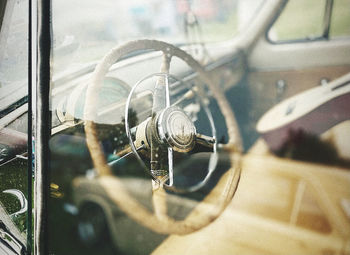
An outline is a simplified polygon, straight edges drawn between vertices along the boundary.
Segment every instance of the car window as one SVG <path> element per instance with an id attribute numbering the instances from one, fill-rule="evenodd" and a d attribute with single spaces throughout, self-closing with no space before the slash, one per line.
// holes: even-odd
<path id="1" fill-rule="evenodd" d="M 334 0 L 331 20 L 330 31 L 330 37 L 332 38 L 345 37 L 349 37 L 350 35 L 350 1 L 348 0 Z"/>
<path id="2" fill-rule="evenodd" d="M 105 159 L 114 180 L 118 180 L 137 203 L 153 213 L 157 213 L 158 208 L 152 206 L 152 190 L 157 180 L 172 186 L 167 193 L 167 214 L 179 224 L 214 187 L 219 177 L 229 170 L 235 171 L 235 176 L 239 170 L 229 168 L 230 160 L 217 161 L 216 136 L 224 143 L 228 138 L 225 121 L 215 101 L 211 99 L 199 70 L 195 68 L 186 52 L 196 58 L 198 49 L 204 54 L 206 50 L 204 44 L 215 45 L 231 42 L 239 31 L 244 31 L 261 7 L 263 0 L 241 1 L 211 0 L 200 1 L 194 0 L 139 0 L 125 1 L 103 0 L 98 3 L 92 0 L 52 0 L 52 77 L 50 101 L 53 119 L 56 113 L 60 121 L 51 132 L 49 143 L 50 206 L 48 226 L 54 226 L 57 221 L 62 222 L 61 227 L 49 227 L 49 251 L 54 254 L 65 254 L 73 250 L 78 254 L 115 254 L 113 248 L 124 254 L 149 254 L 163 241 L 170 230 L 161 233 L 154 227 L 145 226 L 149 217 L 142 217 L 140 225 L 134 221 L 132 216 L 120 210 L 120 206 L 111 201 L 105 187 L 98 183 L 99 167 L 91 153 L 89 134 L 85 129 L 89 122 L 93 121 L 99 141 L 100 155 Z M 103 63 L 111 64 L 115 62 L 104 55 L 114 52 L 121 57 L 102 79 L 98 89 L 91 92 L 97 70 Z M 235 191 L 232 187 L 237 186 L 238 176 L 231 182 L 227 181 L 223 196 Z M 168 58 L 173 53 L 168 71 L 164 71 L 166 65 L 161 55 L 169 50 Z M 200 212 L 207 221 L 213 217 L 207 209 Z M 154 134 L 162 136 L 161 145 L 156 137 L 150 150 Z M 92 118 L 87 114 L 89 106 L 96 113 Z M 200 139 L 195 138 L 194 133 L 203 134 Z M 132 214 L 144 210 L 133 209 Z M 214 169 L 217 176 L 212 180 Z M 213 206 L 218 199 L 208 205 Z M 196 225 L 190 221 L 189 226 Z"/>
<path id="3" fill-rule="evenodd" d="M 21 254 L 26 253 L 27 239 L 31 236 L 28 217 L 28 211 L 31 206 L 31 197 L 28 197 L 28 182 L 27 127 L 28 123 L 27 106 L 25 102 L 27 91 L 28 59 L 28 1 L 22 0 L 10 0 L 6 2 L 4 16 L 1 24 L 0 37 L 0 106 L 1 113 L 0 118 L 0 235 L 1 241 L 0 254 L 2 250 L 7 254 L 5 246 Z"/>
<path id="4" fill-rule="evenodd" d="M 324 36 L 323 35 L 323 30 L 325 11 L 326 4 L 326 0 L 312 0 L 308 1 L 300 0 L 292 0 L 287 2 L 286 6 L 269 31 L 268 36 L 269 39 L 274 42 L 294 41 L 299 40 L 310 40 Z"/>
<path id="5" fill-rule="evenodd" d="M 37 178 L 49 191 L 38 208 L 48 214 L 43 226 L 47 252 L 51 254 L 68 254 L 72 251 L 77 254 L 150 254 L 170 236 L 191 235 L 213 223 L 225 210 L 236 192 L 240 181 L 247 183 L 244 196 L 235 198 L 238 213 L 248 214 L 256 219 L 301 232 L 307 229 L 317 234 L 331 232 L 327 218 L 317 203 L 317 199 L 306 184 L 297 179 L 264 171 L 263 164 L 256 164 L 262 174 L 248 173 L 240 178 L 246 162 L 240 151 L 248 152 L 249 148 L 258 135 L 254 128 L 255 120 L 249 121 L 252 98 L 248 75 L 255 70 L 250 61 L 250 46 L 263 35 L 286 1 L 268 1 L 252 0 L 201 0 L 134 0 L 126 1 L 104 0 L 99 1 L 89 0 L 51 0 L 51 17 L 41 14 L 42 18 L 51 18 L 51 22 L 41 22 L 42 35 L 50 45 L 43 45 L 42 52 L 52 51 L 49 60 L 45 53 L 38 56 L 44 66 L 39 74 L 45 81 L 36 88 L 48 92 L 36 99 L 44 101 L 41 107 L 51 118 L 38 116 L 43 128 L 42 152 L 36 153 L 47 165 L 38 164 L 38 172 L 45 178 Z M 279 25 L 273 28 L 277 37 L 284 41 L 315 38 L 322 35 L 326 0 L 290 1 L 286 4 L 286 18 L 283 11 L 278 21 L 289 27 L 297 19 L 308 23 L 303 31 L 295 27 L 292 34 Z M 268 95 L 267 85 L 263 81 L 259 86 L 259 99 Z M 197 63 L 198 51 L 208 55 L 205 61 Z M 240 140 L 252 139 L 247 148 L 242 148 Z M 254 29 L 247 29 L 250 24 Z"/>

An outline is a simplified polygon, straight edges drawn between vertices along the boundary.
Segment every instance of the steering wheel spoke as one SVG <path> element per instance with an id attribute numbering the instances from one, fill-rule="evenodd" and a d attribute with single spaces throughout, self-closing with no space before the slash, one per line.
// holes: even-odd
<path id="1" fill-rule="evenodd" d="M 166 153 L 162 147 L 165 147 L 160 144 L 156 133 L 157 133 L 156 121 L 158 114 L 161 110 L 169 108 L 171 103 L 170 100 L 169 72 L 172 55 L 168 52 L 163 52 L 161 68 L 160 69 L 161 73 L 159 75 L 156 83 L 154 92 L 153 97 L 152 118 L 153 132 L 150 133 L 151 139 L 151 164 L 150 164 L 152 176 L 157 178 L 160 181 L 164 182 L 169 179 L 169 185 L 173 185 L 173 152 L 172 148 L 168 147 Z M 167 48 L 167 50 L 171 48 Z"/>
<path id="2" fill-rule="evenodd" d="M 171 186 L 173 185 L 174 174 L 173 167 L 173 163 L 174 155 L 173 150 L 169 145 L 166 149 L 164 145 L 159 145 L 157 141 L 157 144 L 152 146 L 151 144 L 151 154 L 150 169 L 152 177 L 157 180 L 161 185 L 166 184 L 167 180 L 168 181 L 168 185 Z"/>
<path id="3" fill-rule="evenodd" d="M 196 134 L 196 143 L 200 145 L 208 148 L 212 151 L 216 150 L 215 149 L 216 144 L 216 140 L 215 137 L 212 137 L 201 134 Z"/>
<path id="4" fill-rule="evenodd" d="M 168 148 L 168 170 L 169 182 L 169 186 L 173 186 L 174 177 L 173 160 L 174 156 L 173 158 L 173 149 L 169 147 Z"/>
<path id="5" fill-rule="evenodd" d="M 161 65 L 160 72 L 161 72 L 158 77 L 153 95 L 153 101 L 152 114 L 156 113 L 165 108 L 170 106 L 170 98 L 169 77 L 169 72 L 170 64 L 172 56 L 170 53 L 167 53 L 163 52 L 162 62 Z"/>

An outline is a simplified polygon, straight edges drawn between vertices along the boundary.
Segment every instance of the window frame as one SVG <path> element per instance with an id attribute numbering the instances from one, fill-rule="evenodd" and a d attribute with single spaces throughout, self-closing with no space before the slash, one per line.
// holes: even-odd
<path id="1" fill-rule="evenodd" d="M 304 38 L 288 40 L 272 40 L 269 35 L 269 33 L 274 25 L 278 20 L 281 15 L 285 10 L 285 8 L 290 0 L 285 0 L 281 7 L 277 13 L 277 14 L 272 20 L 272 21 L 265 31 L 265 38 L 270 44 L 277 45 L 285 44 L 298 43 L 312 42 L 319 41 L 327 41 L 331 39 L 329 36 L 330 32 L 331 22 L 333 7 L 334 0 L 326 0 L 324 14 L 323 18 L 322 33 L 321 35 L 316 37 L 310 38 Z"/>

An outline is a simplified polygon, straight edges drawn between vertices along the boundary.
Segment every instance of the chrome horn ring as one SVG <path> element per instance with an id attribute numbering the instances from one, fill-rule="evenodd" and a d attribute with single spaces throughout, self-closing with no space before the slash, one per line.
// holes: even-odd
<path id="1" fill-rule="evenodd" d="M 208 170 L 203 180 L 196 184 L 185 188 L 178 188 L 173 185 L 173 162 L 172 157 L 173 151 L 184 153 L 190 152 L 195 145 L 196 139 L 196 129 L 192 121 L 184 111 L 179 106 L 171 106 L 170 97 L 170 86 L 168 82 L 166 84 L 167 87 L 165 91 L 168 104 L 167 108 L 163 109 L 156 117 L 155 122 L 158 139 L 168 148 L 168 177 L 161 179 L 157 178 L 158 173 L 165 173 L 163 172 L 152 172 L 149 167 L 145 164 L 140 155 L 139 150 L 142 146 L 149 147 L 151 143 L 147 137 L 147 129 L 148 123 L 144 122 L 138 126 L 142 131 L 141 135 L 137 134 L 136 137 L 142 137 L 141 141 L 133 141 L 131 130 L 129 123 L 129 116 L 131 100 L 137 88 L 139 88 L 143 82 L 153 77 L 162 77 L 168 80 L 170 78 L 177 82 L 184 84 L 191 91 L 194 91 L 189 84 L 173 75 L 165 73 L 154 73 L 139 80 L 132 88 L 127 99 L 125 107 L 125 128 L 131 149 L 134 154 L 143 167 L 151 176 L 153 180 L 167 189 L 179 193 L 193 192 L 203 187 L 208 182 L 216 167 L 218 162 L 217 147 L 216 130 L 212 114 L 209 108 L 201 96 L 194 92 L 194 95 L 204 110 L 208 119 L 211 131 L 213 150 L 208 163 Z M 146 120 L 151 122 L 151 117 Z M 169 178 L 169 183 L 165 183 Z M 185 135 L 182 131 L 188 133 Z"/>

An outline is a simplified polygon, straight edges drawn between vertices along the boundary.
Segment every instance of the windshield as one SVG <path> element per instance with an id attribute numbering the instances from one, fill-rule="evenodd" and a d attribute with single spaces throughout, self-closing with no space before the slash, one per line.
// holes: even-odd
<path id="1" fill-rule="evenodd" d="M 245 1 L 211 0 L 151 0 L 147 1 L 135 0 L 126 1 L 106 0 L 97 1 L 87 0 L 52 0 L 52 24 L 54 33 L 53 37 L 54 75 L 67 69 L 101 59 L 111 48 L 121 43 L 142 38 L 148 38 L 157 39 L 177 45 L 190 44 L 196 44 L 229 40 L 246 27 L 254 16 L 262 0 Z"/>

